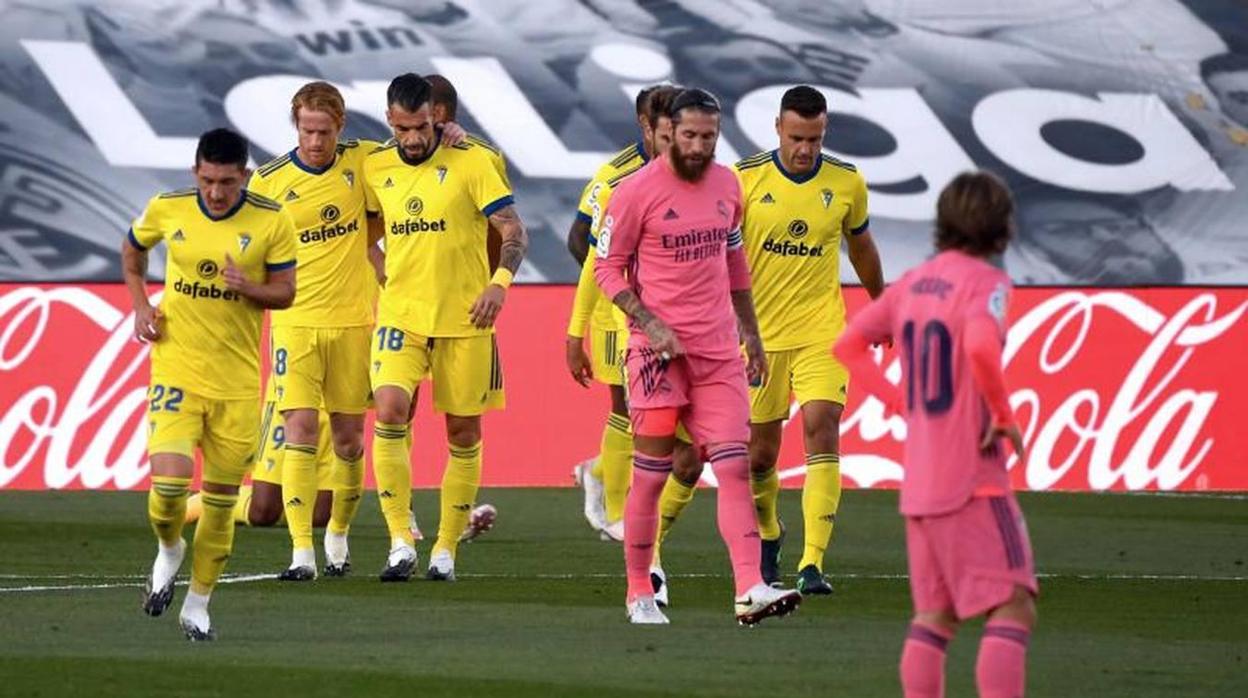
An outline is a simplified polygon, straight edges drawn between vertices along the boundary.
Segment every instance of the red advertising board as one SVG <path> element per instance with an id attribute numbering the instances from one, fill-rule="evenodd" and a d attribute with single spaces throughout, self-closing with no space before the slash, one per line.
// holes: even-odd
<path id="1" fill-rule="evenodd" d="M 1007 378 L 1030 452 L 1027 464 L 1010 463 L 1015 486 L 1035 490 L 1248 490 L 1248 432 L 1239 421 L 1248 408 L 1248 320 L 1248 289 L 1186 287 L 1158 289 L 1017 289 L 1010 313 L 1012 326 L 1006 351 Z M 124 287 L 117 285 L 0 285 L 0 489 L 135 489 L 147 486 L 144 419 L 147 348 L 132 340 L 132 322 Z M 518 286 L 511 291 L 498 329 L 507 389 L 508 409 L 485 417 L 485 486 L 555 486 L 569 484 L 572 464 L 595 455 L 608 402 L 605 388 L 583 389 L 573 383 L 563 365 L 563 337 L 573 289 L 563 286 Z M 898 483 L 904 424 L 896 417 L 884 419 L 878 402 L 855 393 L 852 388 L 842 424 L 842 472 L 851 487 L 890 487 Z M 423 395 L 415 424 L 414 481 L 420 487 L 437 485 L 446 456 L 442 424 Z M 788 424 L 780 464 L 786 484 L 800 484 L 802 451 L 799 419 Z M 847 292 L 851 313 L 867 299 L 857 287 Z M 892 351 L 880 354 L 895 379 L 898 369 Z"/>

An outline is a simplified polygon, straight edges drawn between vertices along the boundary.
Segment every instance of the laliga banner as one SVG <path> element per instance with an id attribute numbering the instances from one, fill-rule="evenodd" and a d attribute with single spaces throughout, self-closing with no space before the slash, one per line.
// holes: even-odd
<path id="1" fill-rule="evenodd" d="M 117 247 L 130 222 L 156 192 L 189 186 L 197 135 L 211 128 L 230 125 L 251 139 L 256 164 L 295 147 L 289 99 L 304 82 L 327 79 L 342 91 L 349 113 L 345 136 L 386 139 L 385 94 L 389 80 L 400 73 L 443 74 L 459 89 L 459 122 L 501 148 L 532 243 L 518 281 L 574 283 L 579 273 L 563 244 L 583 187 L 598 166 L 639 137 L 632 99 L 644 85 L 667 81 L 710 89 L 724 105 L 718 157 L 724 164 L 778 146 L 774 125 L 782 92 L 800 82 L 818 87 L 830 102 L 826 152 L 856 164 L 869 184 L 871 226 L 890 280 L 926 256 L 937 194 L 958 172 L 980 166 L 1004 176 L 1018 199 L 1019 237 L 1002 263 L 1017 284 L 1077 286 L 1248 285 L 1248 3 L 1238 0 L 474 0 L 0 0 L 0 280 L 25 283 L 119 281 Z M 163 250 L 153 254 L 153 278 L 163 275 Z M 843 264 L 843 282 L 856 282 L 851 265 Z"/>
<path id="2" fill-rule="evenodd" d="M 1127 289 L 1017 289 L 1010 312 L 1011 328 L 1005 353 L 1008 382 L 1030 454 L 1027 464 L 1010 463 L 1014 486 L 1034 490 L 1248 490 L 1248 431 L 1242 425 L 1248 402 L 1244 354 L 1248 344 L 1248 289 L 1180 288 L 1131 290 Z M 0 284 L 0 489 L 145 489 L 149 470 L 145 452 L 146 348 L 133 340 L 133 319 L 123 285 L 22 285 Z M 509 407 L 485 417 L 485 486 L 556 486 L 569 484 L 572 465 L 596 454 L 608 402 L 605 388 L 582 389 L 569 378 L 563 360 L 565 322 L 573 288 L 531 285 L 512 289 L 498 329 Z M 842 426 L 842 472 L 849 487 L 895 487 L 902 476 L 900 457 L 905 425 L 898 417 L 883 418 L 880 403 L 857 393 L 852 387 Z M 430 412 L 426 386 L 414 428 L 413 480 L 417 486 L 437 486 L 446 457 L 442 421 Z M 780 465 L 787 486 L 801 483 L 802 455 L 800 419 L 787 424 Z M 851 314 L 867 300 L 859 287 L 847 292 Z M 901 370 L 891 349 L 881 354 L 895 380 Z"/>

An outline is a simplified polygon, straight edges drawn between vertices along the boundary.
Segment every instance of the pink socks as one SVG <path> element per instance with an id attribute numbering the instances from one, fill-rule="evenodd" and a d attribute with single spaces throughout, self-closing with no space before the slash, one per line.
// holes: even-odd
<path id="1" fill-rule="evenodd" d="M 733 568 L 737 596 L 742 596 L 753 586 L 762 582 L 760 569 L 761 548 L 753 497 L 749 483 L 748 452 L 745 444 L 723 444 L 709 452 L 709 458 L 718 481 L 717 508 L 718 529 L 728 549 Z"/>
<path id="2" fill-rule="evenodd" d="M 655 457 L 635 452 L 632 484 L 627 497 L 624 514 L 624 546 L 626 571 L 628 584 L 627 599 L 630 602 L 639 596 L 654 594 L 649 572 L 658 528 L 658 505 L 661 492 L 672 469 L 673 460 L 671 456 Z"/>

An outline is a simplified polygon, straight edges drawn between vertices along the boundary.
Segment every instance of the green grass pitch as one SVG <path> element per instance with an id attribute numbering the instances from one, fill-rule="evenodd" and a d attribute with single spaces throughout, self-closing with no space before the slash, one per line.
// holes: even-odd
<path id="1" fill-rule="evenodd" d="M 580 516 L 580 491 L 568 490 L 484 490 L 480 499 L 500 508 L 496 530 L 460 551 L 457 584 L 376 582 L 388 544 L 373 494 L 367 497 L 352 534 L 353 576 L 293 586 L 270 580 L 237 581 L 217 588 L 211 610 L 221 638 L 211 645 L 185 642 L 175 622 L 182 586 L 170 612 L 155 620 L 140 613 L 140 585 L 155 549 L 142 493 L 0 493 L 0 696 L 244 696 L 379 695 L 458 696 L 899 696 L 896 666 L 909 609 L 902 530 L 893 492 L 846 491 L 828 567 L 838 591 L 832 598 L 808 599 L 796 615 L 747 630 L 734 624 L 726 555 L 714 527 L 714 491 L 701 491 L 665 547 L 665 565 L 672 578 L 671 626 L 633 628 L 624 619 L 621 549 L 597 540 Z M 1231 498 L 1050 494 L 1023 494 L 1041 575 L 1040 621 L 1029 654 L 1029 696 L 1248 696 L 1248 500 Z M 275 573 L 288 561 L 288 534 L 280 529 L 239 529 L 228 575 Z M 971 696 L 979 626 L 973 623 L 953 641 L 948 662 L 948 696 Z M 785 566 L 800 558 L 799 495 L 786 491 L 780 509 L 790 524 Z M 436 493 L 421 491 L 414 500 L 427 535 L 436 528 Z M 420 544 L 422 571 L 430 547 Z"/>

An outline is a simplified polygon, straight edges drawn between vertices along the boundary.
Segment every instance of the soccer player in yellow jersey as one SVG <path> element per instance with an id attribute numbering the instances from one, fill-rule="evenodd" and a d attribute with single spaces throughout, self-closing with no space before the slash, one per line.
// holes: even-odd
<path id="1" fill-rule="evenodd" d="M 298 292 L 292 308 L 271 313 L 271 379 L 285 432 L 280 477 L 281 496 L 293 545 L 292 561 L 278 579 L 301 582 L 316 578 L 316 557 L 313 545 L 313 506 L 320 490 L 333 489 L 333 501 L 325 537 L 325 574 L 340 577 L 349 569 L 347 533 L 360 501 L 363 483 L 363 427 L 370 396 L 368 360 L 376 282 L 367 257 L 370 229 L 366 213 L 363 171 L 364 156 L 378 145 L 370 141 L 338 140 L 347 115 L 343 98 L 335 87 L 319 80 L 300 87 L 291 100 L 291 118 L 297 133 L 298 147 L 260 167 L 251 178 L 250 190 L 281 202 L 293 221 L 298 252 Z M 328 418 L 334 459 L 331 473 L 318 472 L 319 434 Z M 263 461 L 252 476 L 258 493 L 271 491 L 274 474 Z M 266 411 L 264 421 L 270 425 L 275 416 Z"/>
<path id="2" fill-rule="evenodd" d="M 735 167 L 742 185 L 744 208 L 742 231 L 751 271 L 755 304 L 769 368 L 767 383 L 751 386 L 751 476 L 762 541 L 762 575 L 770 585 L 780 582 L 779 556 L 784 534 L 777 513 L 779 479 L 775 468 L 792 395 L 796 397 L 802 413 L 807 472 L 803 489 L 804 553 L 798 565 L 798 590 L 807 595 L 831 594 L 833 589 L 822 573 L 824 553 L 830 542 L 840 499 L 839 422 L 847 394 L 848 373 L 829 351 L 846 324 L 839 272 L 841 242 L 845 240 L 854 269 L 872 299 L 883 292 L 883 275 L 878 252 L 869 231 L 867 188 L 863 176 L 852 165 L 821 153 L 827 122 L 826 99 L 813 87 L 797 86 L 784 93 L 776 123 L 780 147 L 740 160 Z M 692 497 L 702 464 L 689 468 L 678 462 L 662 494 L 660 541 Z"/>
<path id="3" fill-rule="evenodd" d="M 387 91 L 387 119 L 395 138 L 366 156 L 364 170 L 369 209 L 381 212 L 385 233 L 385 285 L 380 298 L 376 328 L 372 336 L 371 380 L 377 407 L 373 459 L 381 504 L 391 537 L 391 548 L 382 581 L 407 581 L 416 567 L 416 552 L 408 524 L 410 500 L 410 453 L 405 447 L 409 415 L 420 381 L 431 375 L 434 409 L 445 414 L 450 456 L 443 478 L 439 528 L 426 577 L 435 580 L 453 580 L 458 540 L 469 519 L 479 485 L 481 462 L 481 413 L 503 407 L 502 374 L 492 328 L 527 247 L 527 235 L 513 204 L 512 192 L 497 171 L 486 147 L 467 141 L 454 146 L 439 145 L 430 111 L 430 85 L 423 77 L 409 73 L 394 78 Z M 501 235 L 499 267 L 491 277 L 486 251 L 487 229 L 492 223 Z"/>
<path id="4" fill-rule="evenodd" d="M 609 387 L 610 407 L 602 436 L 599 458 L 576 465 L 574 476 L 585 492 L 585 516 L 590 525 L 606 539 L 623 541 L 623 510 L 632 468 L 632 439 L 621 362 L 628 336 L 626 324 L 611 301 L 603 296 L 594 280 L 593 272 L 595 255 L 586 254 L 597 246 L 595 235 L 611 192 L 620 181 L 646 164 L 655 151 L 649 105 L 651 96 L 660 86 L 644 88 L 638 95 L 635 104 L 641 139 L 621 150 L 599 168 L 583 190 L 577 212 L 568 234 L 568 248 L 582 268 L 575 293 L 565 346 L 565 359 L 574 379 L 586 388 L 593 379 Z M 587 328 L 591 337 L 592 358 L 586 354 L 583 344 Z"/>
<path id="5" fill-rule="evenodd" d="M 163 613 L 173 601 L 174 581 L 187 549 L 182 536 L 188 487 L 193 476 L 195 448 L 202 452 L 203 512 L 194 533 L 191 583 L 180 613 L 180 624 L 190 640 L 210 640 L 216 636 L 208 614 L 209 597 L 231 553 L 234 529 L 232 513 L 241 481 L 254 460 L 258 434 L 257 408 L 260 391 L 260 339 L 263 310 L 289 307 L 296 296 L 296 253 L 291 222 L 278 203 L 245 190 L 249 144 L 238 133 L 218 128 L 199 138 L 193 171 L 197 188 L 156 195 L 135 221 L 122 247 L 123 274 L 134 307 L 137 338 L 153 344 L 148 399 L 149 447 L 152 475 L 147 511 L 160 545 L 146 587 L 143 610 L 154 617 Z M 149 249 L 163 240 L 169 250 L 164 295 L 158 307 L 150 305 L 145 282 Z"/>

